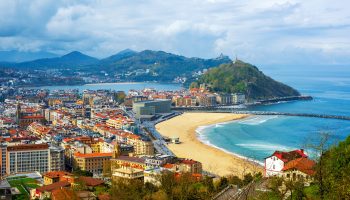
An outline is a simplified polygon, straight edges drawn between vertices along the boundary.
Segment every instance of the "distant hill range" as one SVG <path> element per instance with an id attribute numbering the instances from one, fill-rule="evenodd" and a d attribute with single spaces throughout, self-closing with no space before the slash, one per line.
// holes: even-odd
<path id="1" fill-rule="evenodd" d="M 0 51 L 0 63 L 16 63 L 29 61 L 38 59 L 43 58 L 51 58 L 59 56 L 57 55 L 52 53 L 40 51 L 36 52 L 22 52 L 13 50 L 11 51 Z"/>
<path id="2" fill-rule="evenodd" d="M 199 77 L 197 80 L 192 82 L 190 87 L 199 87 L 200 84 L 205 84 L 209 86 L 209 90 L 214 92 L 233 93 L 244 93 L 248 99 L 252 99 L 256 100 L 261 99 L 267 99 L 279 97 L 296 96 L 300 96 L 299 92 L 291 87 L 279 82 L 274 80 L 263 73 L 257 67 L 239 60 L 235 60 L 237 61 L 226 64 L 223 64 L 218 67 L 212 68 L 207 72 Z"/>
<path id="3" fill-rule="evenodd" d="M 157 51 L 147 50 L 139 52 L 127 49 L 116 54 L 103 59 L 98 59 L 81 53 L 77 51 L 72 52 L 66 55 L 59 57 L 36 59 L 37 60 L 16 63 L 4 62 L 0 62 L 0 67 L 9 67 L 23 69 L 71 69 L 88 73 L 94 73 L 103 71 L 109 74 L 116 74 L 127 75 L 131 79 L 137 81 L 172 81 L 177 77 L 182 77 L 191 78 L 193 73 L 199 71 L 220 65 L 221 64 L 231 62 L 231 59 L 227 56 L 222 55 L 217 58 L 210 59 L 194 58 L 190 58 L 161 51 Z"/>

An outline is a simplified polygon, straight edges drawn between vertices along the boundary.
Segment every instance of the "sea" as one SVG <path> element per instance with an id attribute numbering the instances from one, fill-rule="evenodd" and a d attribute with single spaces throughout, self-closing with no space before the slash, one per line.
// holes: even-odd
<path id="1" fill-rule="evenodd" d="M 342 120 L 287 116 L 252 116 L 245 119 L 198 128 L 197 133 L 198 137 L 202 142 L 230 153 L 261 163 L 276 150 L 288 151 L 296 149 L 303 149 L 312 157 L 317 156 L 313 147 L 320 143 L 320 139 L 322 135 L 329 135 L 327 146 L 335 145 L 350 135 L 350 121 Z M 311 95 L 314 99 L 310 101 L 303 101 L 281 102 L 276 104 L 256 106 L 247 108 L 248 110 L 286 112 L 295 113 L 311 113 L 335 115 L 350 116 L 350 70 L 346 68 L 337 69 L 333 68 L 314 69 L 306 70 L 296 68 L 291 70 L 269 69 L 262 70 L 268 75 L 295 88 L 304 95 Z"/>
<path id="2" fill-rule="evenodd" d="M 312 149 L 310 146 L 317 144 L 321 134 L 330 134 L 329 145 L 333 145 L 344 139 L 350 135 L 350 121 L 343 120 L 327 119 L 304 117 L 280 116 L 252 116 L 241 120 L 201 127 L 197 128 L 197 136 L 202 142 L 225 151 L 232 154 L 262 163 L 265 157 L 267 157 L 277 150 L 287 151 L 301 148 L 311 155 Z M 350 116 L 350 69 L 344 68 L 319 68 L 315 69 L 299 68 L 267 68 L 261 70 L 273 78 L 294 87 L 304 95 L 311 95 L 314 99 L 310 101 L 300 101 L 284 102 L 268 105 L 249 107 L 248 110 L 289 112 L 296 113 L 312 113 Z M 159 90 L 177 90 L 182 89 L 181 85 L 175 84 L 151 83 L 117 83 L 89 84 L 81 86 L 54 86 L 40 87 L 51 90 L 60 89 L 78 89 L 82 91 L 86 89 L 109 89 L 127 91 L 131 89 L 136 89 L 153 88 Z"/>

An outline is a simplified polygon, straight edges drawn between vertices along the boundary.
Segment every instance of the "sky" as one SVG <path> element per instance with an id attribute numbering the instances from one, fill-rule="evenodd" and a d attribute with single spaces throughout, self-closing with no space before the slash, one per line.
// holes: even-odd
<path id="1" fill-rule="evenodd" d="M 55 0 L 0 0 L 0 50 L 13 50 L 25 52 L 45 51 L 62 55 L 71 51 L 77 50 L 92 56 L 103 58 L 127 48 L 139 51 L 147 49 L 156 50 L 161 50 L 190 57 L 213 58 L 222 53 L 232 58 L 237 57 L 252 63 L 270 65 L 279 64 L 283 65 L 298 64 L 321 65 L 342 65 L 350 63 L 350 2 L 343 0 L 226 0 L 181 0 L 177 1 L 169 0 L 83 0 L 79 1 Z"/>

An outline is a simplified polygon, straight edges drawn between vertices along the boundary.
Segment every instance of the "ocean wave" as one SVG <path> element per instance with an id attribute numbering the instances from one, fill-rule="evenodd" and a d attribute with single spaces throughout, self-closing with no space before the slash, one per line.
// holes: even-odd
<path id="1" fill-rule="evenodd" d="M 250 117 L 246 119 L 241 120 L 237 123 L 243 124 L 250 125 L 257 125 L 267 122 L 269 120 L 274 119 L 280 117 L 277 115 L 273 115 L 275 116 L 256 116 Z"/>
<path id="2" fill-rule="evenodd" d="M 215 127 L 217 128 L 224 127 L 224 125 L 220 124 L 216 124 Z"/>
<path id="3" fill-rule="evenodd" d="M 287 146 L 277 144 L 269 143 L 261 143 L 257 142 L 259 143 L 240 143 L 235 145 L 252 150 L 269 151 L 281 150 L 285 151 L 287 150 L 291 150 L 295 149 L 295 148 Z"/>
<path id="4" fill-rule="evenodd" d="M 235 153 L 220 147 L 213 144 L 210 141 L 206 134 L 205 134 L 201 131 L 199 131 L 208 127 L 206 126 L 201 126 L 203 127 L 199 127 L 196 129 L 197 135 L 197 139 L 204 144 L 220 150 L 226 153 L 243 159 L 249 161 L 256 163 L 262 166 L 264 165 L 264 163 L 258 160 Z"/>
<path id="5" fill-rule="evenodd" d="M 211 143 L 207 137 L 198 137 L 199 140 L 206 145 L 207 145 L 220 150 L 228 154 L 231 154 L 232 155 L 248 161 L 256 163 L 262 166 L 264 166 L 264 162 L 254 159 L 250 158 L 251 157 L 244 156 L 240 154 L 235 153 L 223 148 L 217 146 Z"/>

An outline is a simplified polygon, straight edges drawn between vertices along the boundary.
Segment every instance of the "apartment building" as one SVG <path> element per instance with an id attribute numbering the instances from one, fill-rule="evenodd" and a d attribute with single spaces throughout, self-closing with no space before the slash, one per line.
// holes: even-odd
<path id="1" fill-rule="evenodd" d="M 7 146 L 6 163 L 6 174 L 12 174 L 24 172 L 32 172 L 37 171 L 41 173 L 45 173 L 49 171 L 50 163 L 50 153 L 48 144 L 23 144 L 21 145 Z"/>
<path id="2" fill-rule="evenodd" d="M 50 155 L 49 168 L 50 170 L 48 171 L 61 171 L 65 170 L 65 151 L 62 147 L 58 147 L 50 146 L 49 149 Z"/>
<path id="3" fill-rule="evenodd" d="M 143 180 L 144 175 L 143 170 L 129 167 L 127 166 L 121 166 L 123 167 L 114 170 L 112 175 L 112 179 L 115 181 L 122 180 L 134 180 L 136 179 Z"/>
<path id="4" fill-rule="evenodd" d="M 108 163 L 109 165 L 109 161 L 112 157 L 112 153 L 89 153 L 85 154 L 78 152 L 74 154 L 74 158 L 73 167 L 75 168 L 79 167 L 81 170 L 85 170 L 98 175 L 101 174 L 102 174 L 104 165 L 105 166 L 107 166 Z"/>

